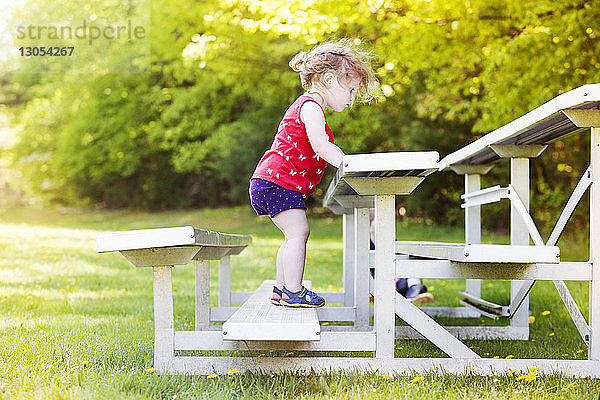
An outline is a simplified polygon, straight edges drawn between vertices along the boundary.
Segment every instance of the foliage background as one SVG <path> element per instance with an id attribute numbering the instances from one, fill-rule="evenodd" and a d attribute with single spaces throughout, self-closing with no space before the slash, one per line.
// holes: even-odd
<path id="1" fill-rule="evenodd" d="M 261 154 L 269 147 L 283 111 L 301 92 L 298 76 L 286 65 L 293 55 L 329 38 L 354 37 L 378 56 L 374 64 L 380 78 L 383 95 L 377 104 L 355 106 L 352 110 L 326 115 L 338 143 L 346 153 L 390 151 L 437 150 L 442 157 L 564 92 L 587 83 L 600 82 L 599 38 L 600 7 L 596 1 L 405 0 L 333 1 L 299 0 L 283 1 L 213 0 L 209 1 L 155 0 L 151 2 L 151 66 L 149 74 L 83 74 L 75 70 L 54 74 L 19 70 L 0 74 L 0 100 L 3 112 L 9 114 L 17 136 L 12 147 L 2 152 L 23 191 L 43 201 L 62 204 L 155 209 L 230 205 L 247 203 L 247 182 Z M 553 219 L 588 164 L 588 137 L 581 135 L 554 143 L 540 159 L 532 161 L 532 176 L 541 177 L 533 188 L 534 218 L 543 225 Z M 445 172 L 433 176 L 409 198 L 399 198 L 398 205 L 432 222 L 461 223 L 462 215 L 457 206 L 463 185 L 461 177 Z M 57 8 L 43 9 L 33 6 L 38 0 L 23 0 L 20 12 L 23 19 L 38 17 L 35 13 L 58 14 Z M 506 204 L 486 208 L 487 223 L 498 227 L 507 217 Z M 102 13 L 110 0 L 91 2 L 86 11 Z M 499 162 L 492 175 L 508 181 L 507 164 Z M 313 199 L 318 204 L 333 171 L 332 167 Z M 585 212 L 579 209 L 578 225 L 586 225 Z M 105 54 L 107 58 L 120 56 L 117 51 Z"/>

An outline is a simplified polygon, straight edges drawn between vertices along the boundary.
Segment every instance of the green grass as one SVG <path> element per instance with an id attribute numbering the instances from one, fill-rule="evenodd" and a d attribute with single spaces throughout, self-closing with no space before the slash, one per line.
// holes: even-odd
<path id="1" fill-rule="evenodd" d="M 438 375 L 426 375 L 421 381 L 416 375 L 383 377 L 372 374 L 338 373 L 315 376 L 238 374 L 226 374 L 214 378 L 158 375 L 152 372 L 153 321 L 151 269 L 136 269 L 118 254 L 96 254 L 94 237 L 105 231 L 185 225 L 190 225 L 227 232 L 255 235 L 254 243 L 239 256 L 232 258 L 232 286 L 234 290 L 254 290 L 263 279 L 273 279 L 275 252 L 283 238 L 268 219 L 255 217 L 247 207 L 230 209 L 181 211 L 154 213 L 122 211 L 61 212 L 52 210 L 14 209 L 0 212 L 0 398 L 211 398 L 316 398 L 370 399 L 409 398 L 429 399 L 448 398 L 487 398 L 510 399 L 539 398 L 600 399 L 600 381 L 595 379 L 573 379 L 558 375 L 538 377 L 529 383 L 509 375 L 489 377 Z M 551 283 L 538 281 L 532 292 L 531 313 L 535 317 L 529 341 L 467 341 L 483 357 L 501 357 L 586 359 L 587 352 Z M 309 216 L 311 227 L 306 273 L 317 291 L 341 290 L 341 220 L 329 214 Z M 193 329 L 193 267 L 174 268 L 175 314 L 177 329 Z M 402 220 L 398 224 L 398 238 L 461 241 L 462 230 Z M 458 305 L 458 292 L 465 282 L 454 280 L 426 280 L 436 299 L 435 305 Z M 427 341 L 407 341 L 397 342 L 396 357 L 445 356 Z M 586 260 L 587 243 L 579 238 L 567 236 L 561 244 L 564 260 Z M 497 302 L 508 302 L 509 282 L 484 281 L 482 287 L 485 296 Z M 587 284 L 572 281 L 568 286 L 587 315 Z M 505 325 L 508 321 L 483 318 L 474 320 L 447 320 L 451 324 Z M 507 239 L 487 233 L 486 237 L 503 243 Z M 216 286 L 212 280 L 211 289 L 216 295 Z"/>

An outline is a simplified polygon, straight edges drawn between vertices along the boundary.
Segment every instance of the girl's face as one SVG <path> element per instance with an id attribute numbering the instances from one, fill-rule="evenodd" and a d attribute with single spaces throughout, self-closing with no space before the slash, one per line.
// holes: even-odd
<path id="1" fill-rule="evenodd" d="M 333 76 L 330 82 L 326 86 L 325 101 L 327 106 L 335 111 L 339 112 L 343 111 L 347 107 L 351 107 L 355 99 L 356 93 L 359 87 L 359 80 L 354 80 L 346 81 L 342 79 L 342 83 L 338 77 Z"/>

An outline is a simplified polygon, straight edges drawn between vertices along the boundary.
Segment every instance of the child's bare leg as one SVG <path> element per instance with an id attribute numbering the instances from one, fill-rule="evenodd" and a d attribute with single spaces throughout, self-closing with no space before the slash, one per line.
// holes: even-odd
<path id="1" fill-rule="evenodd" d="M 277 267 L 278 285 L 281 274 L 283 276 L 283 282 L 288 290 L 295 292 L 300 290 L 305 265 L 306 245 L 310 230 L 304 209 L 291 209 L 282 212 L 271 218 L 274 224 L 281 230 L 285 237 L 284 242 L 278 251 L 277 262 Z"/>

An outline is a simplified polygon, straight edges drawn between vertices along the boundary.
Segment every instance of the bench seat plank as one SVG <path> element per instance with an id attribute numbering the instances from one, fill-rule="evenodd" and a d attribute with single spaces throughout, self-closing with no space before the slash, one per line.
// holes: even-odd
<path id="1" fill-rule="evenodd" d="M 144 249 L 162 247 L 193 245 L 237 248 L 238 247 L 245 247 L 252 242 L 252 237 L 248 235 L 240 235 L 220 233 L 197 228 L 190 226 L 181 226 L 183 227 L 161 228 L 145 229 L 114 232 L 99 235 L 96 240 L 97 250 L 99 253 L 115 251 Z"/>
<path id="2" fill-rule="evenodd" d="M 262 340 L 285 341 L 311 341 L 320 340 L 320 326 L 316 309 L 310 308 L 293 308 L 281 306 L 276 306 L 270 303 L 271 294 L 276 281 L 272 280 L 265 280 L 257 290 L 223 325 L 223 340 Z M 310 288 L 309 282 L 302 282 L 306 287 Z"/>
<path id="3" fill-rule="evenodd" d="M 448 243 L 436 242 L 422 242 L 396 241 L 396 253 L 428 258 L 443 259 L 457 262 L 500 263 L 556 263 L 560 262 L 560 249 L 556 246 L 535 246 L 513 245 L 481 244 Z"/>

